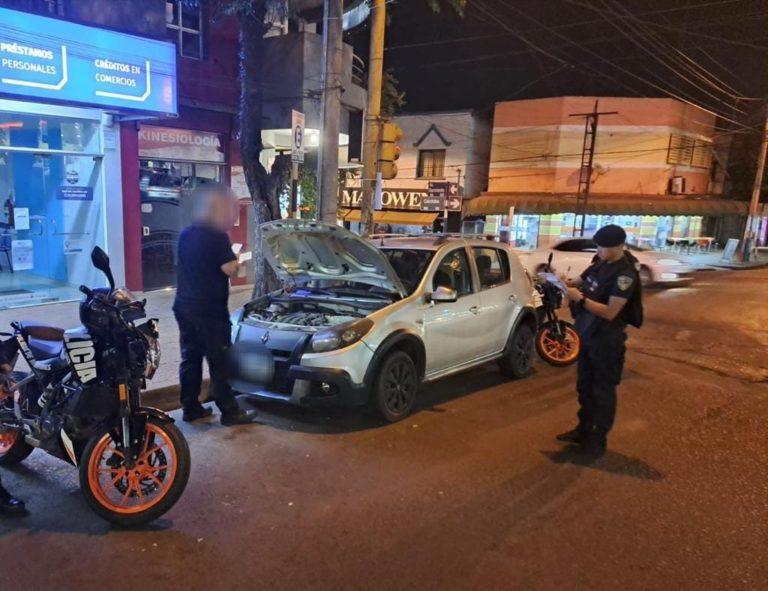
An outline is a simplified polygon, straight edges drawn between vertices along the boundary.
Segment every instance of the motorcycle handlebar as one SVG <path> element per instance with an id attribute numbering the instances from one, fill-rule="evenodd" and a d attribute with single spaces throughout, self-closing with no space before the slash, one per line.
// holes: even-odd
<path id="1" fill-rule="evenodd" d="M 80 285 L 79 290 L 84 294 L 89 297 L 92 297 L 93 293 L 91 289 L 84 285 Z"/>

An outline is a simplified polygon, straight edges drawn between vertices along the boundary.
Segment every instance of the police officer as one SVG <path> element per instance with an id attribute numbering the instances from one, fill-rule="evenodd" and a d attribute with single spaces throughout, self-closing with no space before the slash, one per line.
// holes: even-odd
<path id="1" fill-rule="evenodd" d="M 626 233 L 619 225 L 607 225 L 596 232 L 593 239 L 597 246 L 597 256 L 588 269 L 578 278 L 570 282 L 568 293 L 575 319 L 575 326 L 581 340 L 579 357 L 577 386 L 579 403 L 578 424 L 574 429 L 556 436 L 559 441 L 579 444 L 596 457 L 604 455 L 607 445 L 607 435 L 613 426 L 616 409 L 616 389 L 621 380 L 624 364 L 627 321 L 637 325 L 642 321 L 632 316 L 638 313 L 640 283 L 634 257 L 625 252 Z"/>

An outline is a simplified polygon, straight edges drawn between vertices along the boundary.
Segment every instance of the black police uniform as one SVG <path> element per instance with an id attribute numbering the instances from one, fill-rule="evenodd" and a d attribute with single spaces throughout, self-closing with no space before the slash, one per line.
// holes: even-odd
<path id="1" fill-rule="evenodd" d="M 624 365 L 626 333 L 625 308 L 612 322 L 601 318 L 581 307 L 576 314 L 575 327 L 581 339 L 578 363 L 578 375 L 577 386 L 580 409 L 578 413 L 579 429 L 584 432 L 594 430 L 603 445 L 605 436 L 613 426 L 616 410 L 616 389 L 621 380 Z M 586 298 L 606 305 L 612 296 L 631 300 L 636 290 L 640 289 L 638 272 L 630 255 L 615 262 L 596 260 L 582 275 L 582 292 Z"/>

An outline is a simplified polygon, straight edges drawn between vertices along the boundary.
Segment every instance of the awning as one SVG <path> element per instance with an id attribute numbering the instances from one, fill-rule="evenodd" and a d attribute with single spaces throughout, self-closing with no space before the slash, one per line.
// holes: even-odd
<path id="1" fill-rule="evenodd" d="M 733 215 L 747 215 L 749 205 L 745 202 L 713 198 L 683 198 L 672 196 L 613 195 L 609 196 L 590 195 L 586 209 L 588 214 L 623 215 L 654 215 L 659 216 L 682 215 L 710 216 Z M 480 215 L 507 214 L 511 207 L 515 207 L 515 213 L 530 214 L 574 213 L 576 208 L 576 195 L 552 194 L 504 194 L 486 193 L 468 202 L 466 212 L 467 216 Z"/>
<path id="2" fill-rule="evenodd" d="M 374 223 L 415 226 L 431 226 L 434 222 L 438 214 L 430 212 L 414 212 L 392 211 L 374 211 Z M 361 213 L 359 209 L 339 209 L 338 216 L 342 221 L 359 222 L 361 218 Z"/>

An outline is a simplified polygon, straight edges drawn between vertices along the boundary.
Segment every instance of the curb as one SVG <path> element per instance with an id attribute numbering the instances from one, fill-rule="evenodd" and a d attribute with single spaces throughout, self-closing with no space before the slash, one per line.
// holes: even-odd
<path id="1" fill-rule="evenodd" d="M 179 384 L 161 387 L 155 389 L 147 390 L 142 393 L 142 401 L 146 406 L 150 406 L 165 411 L 172 411 L 181 408 L 179 397 Z M 208 390 L 210 379 L 203 379 L 201 399 L 208 401 Z"/>

